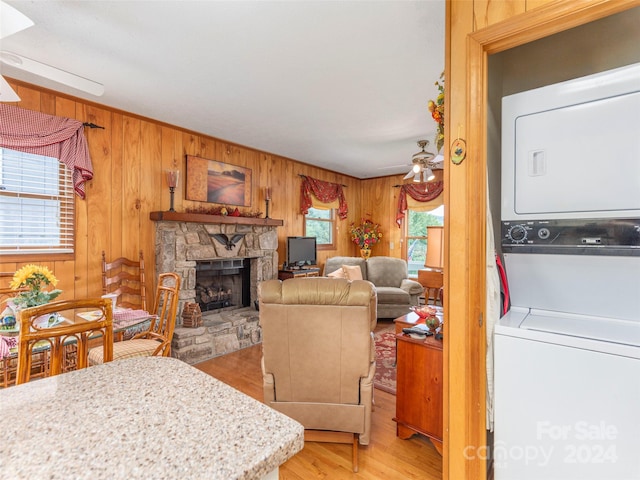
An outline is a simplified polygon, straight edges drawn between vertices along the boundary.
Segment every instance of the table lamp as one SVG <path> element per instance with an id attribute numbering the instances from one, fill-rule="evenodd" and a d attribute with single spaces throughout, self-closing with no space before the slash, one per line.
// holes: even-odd
<path id="1" fill-rule="evenodd" d="M 427 226 L 427 250 L 426 254 L 425 267 L 440 271 L 442 271 L 444 263 L 444 227 L 440 226 Z"/>

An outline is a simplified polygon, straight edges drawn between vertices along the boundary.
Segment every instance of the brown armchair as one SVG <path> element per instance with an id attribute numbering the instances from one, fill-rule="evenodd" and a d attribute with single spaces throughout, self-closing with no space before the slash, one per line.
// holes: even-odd
<path id="1" fill-rule="evenodd" d="M 263 356 L 262 361 L 264 396 L 265 403 L 303 424 L 307 440 L 336 442 L 339 436 L 336 432 L 346 432 L 346 442 L 353 444 L 353 469 L 357 471 L 357 442 L 363 445 L 369 444 L 373 393 L 373 379 L 375 372 L 375 349 L 372 332 L 376 325 L 376 290 L 369 281 L 323 278 L 295 278 L 284 281 L 271 280 L 259 284 L 260 323 L 263 335 Z"/>

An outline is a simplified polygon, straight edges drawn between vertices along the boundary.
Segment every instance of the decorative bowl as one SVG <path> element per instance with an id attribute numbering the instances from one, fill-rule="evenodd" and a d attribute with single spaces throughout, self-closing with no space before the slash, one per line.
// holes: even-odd
<path id="1" fill-rule="evenodd" d="M 437 311 L 435 308 L 427 306 L 413 306 L 415 307 L 411 307 L 411 310 L 415 312 L 420 318 L 425 319 L 429 317 L 435 317 Z"/>

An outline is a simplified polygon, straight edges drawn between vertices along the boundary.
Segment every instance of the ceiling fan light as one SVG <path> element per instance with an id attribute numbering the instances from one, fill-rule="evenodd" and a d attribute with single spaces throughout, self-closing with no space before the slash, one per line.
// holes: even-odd
<path id="1" fill-rule="evenodd" d="M 434 180 L 435 179 L 435 175 L 432 169 L 430 168 L 426 168 L 424 171 L 423 175 L 424 179 L 425 182 Z"/>
<path id="2" fill-rule="evenodd" d="M 421 172 L 417 172 L 414 177 L 413 180 L 413 181 L 418 183 L 422 180 L 420 180 Z"/>
<path id="3" fill-rule="evenodd" d="M 412 167 L 412 172 L 415 174 L 420 172 L 421 170 L 421 166 L 417 163 L 415 163 Z"/>

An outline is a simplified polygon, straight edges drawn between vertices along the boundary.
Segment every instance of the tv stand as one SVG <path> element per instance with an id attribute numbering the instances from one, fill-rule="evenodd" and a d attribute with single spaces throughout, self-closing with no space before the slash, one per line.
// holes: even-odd
<path id="1" fill-rule="evenodd" d="M 316 277 L 320 276 L 320 268 L 303 267 L 293 268 L 286 268 L 288 269 L 279 270 L 278 275 L 278 280 L 285 280 L 291 278 L 312 277 Z"/>

